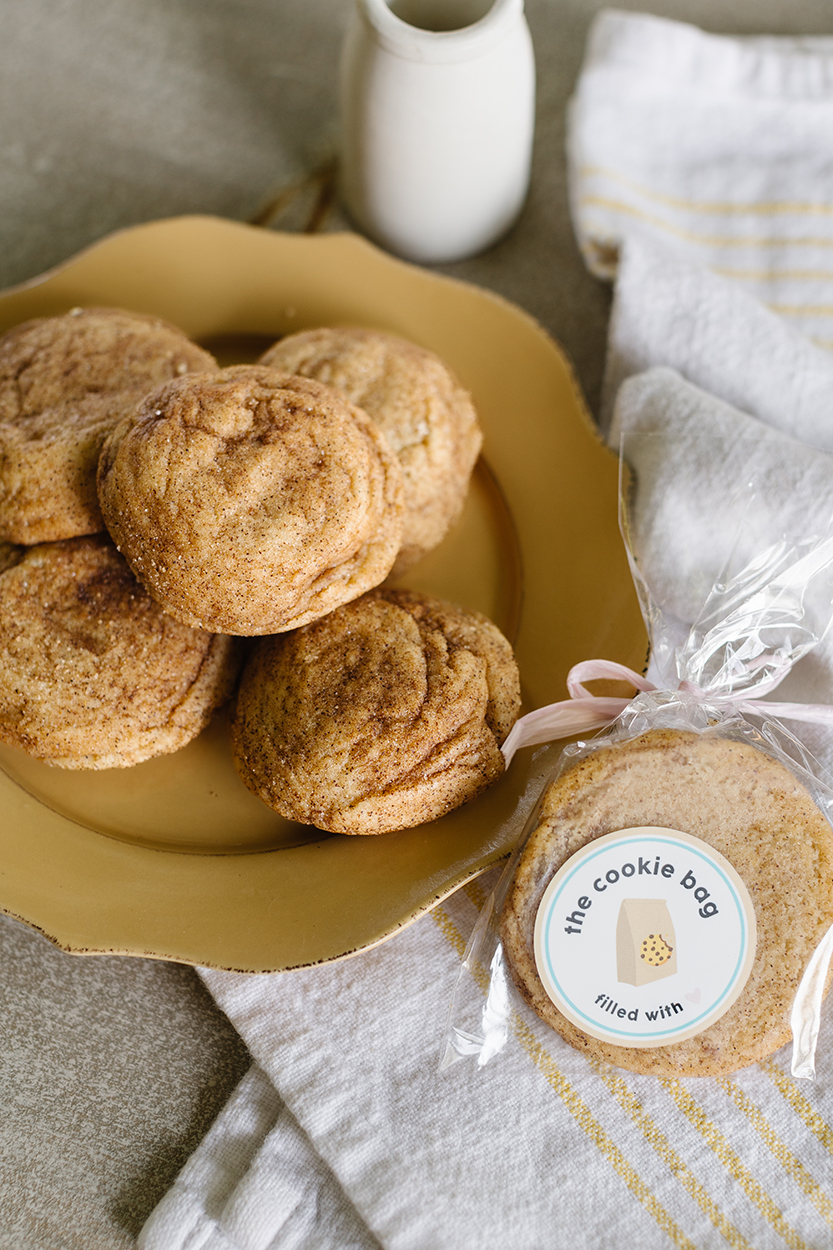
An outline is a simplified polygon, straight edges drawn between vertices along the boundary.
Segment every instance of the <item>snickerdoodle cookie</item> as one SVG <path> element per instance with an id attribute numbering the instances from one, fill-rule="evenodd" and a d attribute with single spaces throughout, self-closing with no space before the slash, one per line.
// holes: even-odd
<path id="1" fill-rule="evenodd" d="M 50 764 L 66 768 L 98 769 L 131 765 L 182 747 L 205 727 L 213 710 L 229 698 L 238 666 L 237 641 L 185 626 L 168 617 L 137 581 L 109 540 L 101 534 L 21 549 L 17 561 L 0 573 L 0 739 Z"/>
<path id="2" fill-rule="evenodd" d="M 124 415 L 132 410 L 146 393 L 167 380 L 188 372 L 216 370 L 214 358 L 191 342 L 183 332 L 154 317 L 111 308 L 77 308 L 66 314 L 22 323 L 0 338 L 0 538 L 28 545 L 98 532 L 104 529 L 96 492 L 96 468 L 103 439 Z"/>
<path id="3" fill-rule="evenodd" d="M 170 614 L 185 623 L 219 632 L 246 635 L 272 634 L 306 624 L 384 580 L 400 546 L 402 523 L 402 482 L 398 462 L 373 422 L 336 391 L 309 379 L 284 374 L 263 366 L 233 366 L 210 376 L 185 376 L 147 397 L 133 418 L 124 420 L 105 443 L 99 467 L 99 496 L 107 527 L 137 576 Z"/>
<path id="4" fill-rule="evenodd" d="M 656 728 L 634 739 L 595 750 L 554 782 L 545 797 L 538 825 L 524 849 L 503 910 L 501 932 L 506 957 L 519 990 L 531 1007 L 575 1048 L 633 1071 L 664 1076 L 722 1075 L 755 1062 L 774 1052 L 789 1039 L 791 1003 L 810 956 L 833 919 L 833 830 L 809 794 L 785 766 L 747 742 L 709 733 Z M 641 1047 L 620 1045 L 591 1036 L 565 1015 L 545 989 L 534 936 L 538 909 L 555 874 L 583 847 L 617 831 L 630 831 L 636 839 L 645 827 L 658 843 L 676 830 L 719 852 L 739 877 L 753 906 L 757 941 L 748 947 L 747 979 L 722 1015 L 700 1032 L 675 1042 Z M 651 932 L 640 936 L 653 942 L 669 966 L 616 972 L 616 951 L 612 950 L 605 976 L 589 977 L 584 1017 L 592 1030 L 597 1014 L 605 1029 L 619 1028 L 658 1011 L 683 1033 L 686 1016 L 706 1018 L 706 983 L 684 981 L 695 962 L 697 946 L 718 923 L 719 904 L 709 898 L 707 857 L 692 847 L 643 859 L 624 852 L 604 877 L 604 842 L 600 843 L 580 889 L 572 887 L 553 922 L 560 942 L 562 927 L 573 959 L 583 958 L 581 944 L 589 940 L 591 919 L 620 907 L 617 940 L 627 947 L 629 918 L 643 906 Z M 680 941 L 671 928 L 675 908 L 679 922 L 693 924 L 694 939 Z M 724 909 L 725 923 L 741 923 L 737 894 Z M 658 978 L 661 1005 L 648 1015 L 650 980 Z M 650 962 L 644 940 L 631 962 Z M 713 882 L 727 881 L 726 870 L 711 873 Z M 556 976 L 569 976 L 563 963 Z"/>
<path id="5" fill-rule="evenodd" d="M 350 401 L 363 409 L 381 428 L 400 461 L 404 479 L 405 518 L 402 546 L 393 571 L 397 575 L 439 544 L 462 510 L 471 473 L 481 448 L 482 436 L 470 397 L 437 355 L 394 335 L 373 330 L 339 327 L 303 331 L 281 340 L 266 352 L 261 363 L 319 380 L 342 391 Z"/>
<path id="6" fill-rule="evenodd" d="M 482 615 L 408 591 L 376 590 L 294 633 L 259 641 L 245 668 L 233 718 L 233 750 L 237 768 L 248 788 L 285 817 L 342 834 L 376 834 L 405 828 L 438 818 L 477 795 L 502 773 L 505 765 L 499 747 L 517 717 L 520 702 L 518 672 L 510 645 L 496 627 Z"/>

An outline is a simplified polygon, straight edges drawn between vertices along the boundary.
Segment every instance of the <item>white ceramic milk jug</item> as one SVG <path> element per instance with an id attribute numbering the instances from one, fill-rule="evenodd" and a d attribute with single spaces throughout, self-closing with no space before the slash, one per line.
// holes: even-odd
<path id="1" fill-rule="evenodd" d="M 418 262 L 443 262 L 470 256 L 495 242 L 512 225 L 524 201 L 529 179 L 534 119 L 535 72 L 532 45 L 521 0 L 358 0 L 344 46 L 342 65 L 342 195 L 347 208 L 360 228 L 388 249 Z"/>

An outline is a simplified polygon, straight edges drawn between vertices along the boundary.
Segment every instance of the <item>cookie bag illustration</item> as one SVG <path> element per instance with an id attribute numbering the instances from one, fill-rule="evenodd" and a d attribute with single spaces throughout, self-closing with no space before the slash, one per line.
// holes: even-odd
<path id="1" fill-rule="evenodd" d="M 665 900 L 625 898 L 620 905 L 616 927 L 617 982 L 639 986 L 677 973 L 676 938 L 672 920 Z"/>
<path id="2" fill-rule="evenodd" d="M 503 747 L 509 761 L 516 750 L 583 734 L 563 748 L 505 868 L 480 909 L 460 970 L 444 1044 L 443 1067 L 468 1057 L 482 1067 L 508 1046 L 543 1046 L 567 1070 L 589 1059 L 659 1076 L 724 1075 L 764 1059 L 792 1041 L 792 1075 L 813 1078 L 816 1045 L 826 1045 L 822 1012 L 833 948 L 833 632 L 833 458 L 767 428 L 726 405 L 699 404 L 696 389 L 662 369 L 625 382 L 616 408 L 622 448 L 620 499 L 622 528 L 650 642 L 650 660 L 645 675 L 590 656 L 568 674 L 568 700 L 524 715 Z M 598 678 L 630 682 L 634 695 L 614 698 L 589 685 Z"/>

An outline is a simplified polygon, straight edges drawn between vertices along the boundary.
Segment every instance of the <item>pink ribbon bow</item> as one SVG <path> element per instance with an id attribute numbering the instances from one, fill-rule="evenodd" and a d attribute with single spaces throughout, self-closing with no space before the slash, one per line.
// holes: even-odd
<path id="1" fill-rule="evenodd" d="M 588 691 L 583 683 L 596 679 L 609 679 L 626 681 L 642 692 L 655 691 L 659 688 L 640 674 L 619 663 L 598 659 L 579 663 L 570 670 L 567 680 L 569 699 L 548 705 L 521 717 L 516 723 L 501 748 L 507 768 L 517 750 L 523 747 L 541 744 L 607 726 L 628 706 L 632 698 L 597 696 Z M 781 719 L 833 725 L 833 706 L 826 705 L 769 701 L 746 697 L 748 692 L 728 691 L 706 693 L 691 682 L 682 681 L 678 689 L 717 704 L 733 704 L 741 713 L 772 716 Z M 755 689 L 759 693 L 765 693 L 777 686 L 791 666 L 785 663 L 782 669 L 759 682 Z"/>

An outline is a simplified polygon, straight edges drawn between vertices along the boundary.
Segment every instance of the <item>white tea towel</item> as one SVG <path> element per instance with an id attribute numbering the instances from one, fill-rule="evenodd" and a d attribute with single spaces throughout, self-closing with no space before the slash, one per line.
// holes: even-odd
<path id="1" fill-rule="evenodd" d="M 816 1086 L 797 1083 L 789 1075 L 789 1053 L 725 1081 L 662 1081 L 594 1067 L 538 1022 L 520 1028 L 515 1043 L 479 1072 L 464 1062 L 439 1073 L 439 1045 L 462 948 L 492 882 L 489 877 L 466 887 L 432 913 L 382 946 L 339 964 L 268 977 L 203 971 L 204 982 L 240 1032 L 306 1135 L 299 1159 L 312 1175 L 328 1169 L 367 1236 L 394 1250 L 599 1250 L 603 1247 L 701 1248 L 728 1243 L 743 1250 L 825 1246 L 833 1240 L 833 1200 L 828 1196 L 833 1154 L 833 1046 L 824 1047 Z M 244 1226 L 240 1209 L 250 1177 L 243 1175 L 229 1197 L 223 1159 L 209 1140 L 201 1146 L 139 1240 L 142 1250 L 268 1250 L 332 1245 L 328 1207 L 308 1199 L 310 1218 L 318 1220 L 319 1242 L 288 1240 L 281 1171 L 275 1173 L 276 1200 L 264 1184 Z M 272 1130 L 275 1156 L 289 1160 L 299 1143 L 280 1128 Z M 256 1160 L 265 1127 L 258 1122 L 244 1146 Z M 238 1099 L 264 1100 L 259 1086 L 238 1092 Z M 200 1156 L 205 1181 L 193 1182 Z M 321 1162 L 309 1161 L 308 1144 Z"/>
<path id="2" fill-rule="evenodd" d="M 625 456 L 637 482 L 628 526 L 635 555 L 656 601 L 674 618 L 690 625 L 699 614 L 714 584 L 737 572 L 785 535 L 826 537 L 833 528 L 833 457 L 766 425 L 683 379 L 675 370 L 659 366 L 629 378 L 620 389 L 614 413 L 614 429 L 621 434 Z M 827 626 L 827 614 L 823 609 L 820 632 Z"/>
<path id="3" fill-rule="evenodd" d="M 578 239 L 591 270 L 612 277 L 623 238 L 636 236 L 670 246 L 696 265 L 712 268 L 734 279 L 818 342 L 833 346 L 833 38 L 735 38 L 708 34 L 680 22 L 615 11 L 603 11 L 593 26 L 579 83 L 571 103 L 568 146 L 572 208 Z"/>
<path id="4" fill-rule="evenodd" d="M 760 438 L 762 445 L 777 431 L 803 443 L 811 464 L 813 448 L 833 455 L 833 353 L 817 346 L 732 281 L 692 265 L 687 259 L 645 240 L 629 238 L 622 245 L 609 332 L 603 412 L 608 441 L 618 450 L 621 430 L 613 415 L 615 399 L 623 400 L 622 382 L 654 365 L 670 366 L 698 389 L 687 392 L 699 413 L 676 452 L 669 443 L 665 472 L 674 464 L 682 492 L 695 504 L 694 482 L 703 480 L 702 535 L 720 529 L 720 510 L 706 503 L 710 492 L 704 481 L 712 478 L 711 501 L 718 501 L 726 463 L 737 473 L 744 455 L 755 460 L 755 451 L 714 451 L 713 443 L 722 424 L 724 442 L 732 442 L 731 430 L 750 443 Z M 833 631 L 794 668 L 771 696 L 772 700 L 833 704 Z M 828 784 L 833 784 L 833 737 L 826 728 L 789 725 L 823 766 Z M 676 604 L 681 621 L 691 624 L 713 568 L 712 558 L 699 573 L 677 583 L 686 605 Z M 670 387 L 667 406 L 681 419 L 683 408 L 677 407 Z M 670 582 L 660 576 L 672 602 L 676 599 Z M 821 474 L 825 457 L 819 457 L 814 471 Z M 715 396 L 737 411 L 715 404 Z M 667 567 L 675 568 L 669 549 Z M 699 548 L 705 559 L 705 541 Z M 787 499 L 787 507 L 800 501 Z"/>
<path id="5" fill-rule="evenodd" d="M 736 283 L 691 263 L 684 257 L 652 241 L 629 237 L 621 247 L 610 326 L 600 426 L 607 433 L 613 405 L 623 380 L 660 362 L 682 373 L 689 381 L 770 425 L 821 450 L 833 452 L 833 353 L 810 342 L 803 334 Z M 618 447 L 615 433 L 610 440 Z"/>
<path id="6" fill-rule="evenodd" d="M 789 1052 L 725 1080 L 657 1081 L 593 1065 L 536 1021 L 515 1021 L 512 1043 L 481 1072 L 465 1063 L 437 1070 L 446 1013 L 466 939 L 489 889 L 489 879 L 472 883 L 392 940 L 343 963 L 256 978 L 203 969 L 204 982 L 244 1038 L 287 1113 L 272 1099 L 261 1075 L 245 1078 L 231 1108 L 196 1154 L 142 1233 L 142 1250 L 278 1250 L 315 1241 L 292 1240 L 292 1229 L 316 1227 L 326 1248 L 334 1218 L 387 1250 L 523 1250 L 733 1246 L 739 1250 L 833 1245 L 833 1039 L 829 1014 L 820 1041 L 815 1085 L 789 1077 Z M 656 20 L 607 15 L 597 27 L 573 118 L 574 200 L 581 237 L 594 258 L 616 259 L 633 213 L 612 213 L 601 235 L 591 233 L 588 173 L 576 163 L 576 135 L 620 135 L 626 175 L 672 169 L 680 137 L 672 134 L 666 152 L 657 147 L 657 97 L 648 80 L 684 80 L 679 62 L 670 75 L 665 41 L 635 39 L 630 22 L 670 26 Z M 725 401 L 747 412 L 741 423 L 771 418 L 747 398 L 754 379 L 736 320 L 762 311 L 735 293 L 709 303 L 710 338 L 738 342 L 716 374 L 698 373 L 713 357 L 687 328 L 676 335 L 673 360 L 664 353 L 673 336 L 629 328 L 628 309 L 641 308 L 640 290 L 621 290 L 613 351 L 636 353 L 628 364 L 611 359 L 611 377 L 669 364 L 689 382 L 663 375 L 632 384 L 647 387 L 634 413 L 661 415 L 673 424 L 683 411 L 726 416 Z M 697 140 L 698 111 L 689 126 L 700 157 L 687 166 L 685 194 L 725 198 L 726 173 L 733 159 L 754 155 L 744 183 L 782 201 L 786 186 L 772 184 L 770 150 L 748 145 L 756 126 L 731 131 L 740 153 L 713 122 Z M 823 404 L 824 378 L 808 387 L 802 363 L 815 351 L 776 317 L 767 314 L 767 364 L 785 360 L 783 387 L 762 386 L 776 414 L 784 409 L 812 423 Z M 731 78 L 722 49 L 745 41 L 723 41 L 673 26 L 702 50 L 689 61 L 706 76 L 690 99 L 723 117 Z M 812 146 L 787 143 L 790 177 L 818 190 L 818 172 L 829 159 L 831 128 L 821 123 Z M 589 81 L 605 51 L 619 75 L 622 117 L 629 118 L 643 78 L 649 102 L 642 124 L 619 127 L 602 63 L 595 89 Z M 783 246 L 768 251 L 766 231 L 742 252 L 745 267 L 768 273 L 782 266 Z M 765 96 L 772 125 L 801 82 L 786 72 L 764 80 L 783 97 Z M 690 327 L 700 325 L 701 282 L 695 277 L 681 292 L 680 318 Z M 304 1221 L 295 1213 L 302 1183 L 286 1184 L 287 1163 L 296 1157 L 311 1180 Z M 760 443 L 779 448 L 786 435 L 802 439 L 809 426 L 776 422 Z M 668 240 L 699 263 L 713 260 L 678 232 Z M 727 219 L 745 230 L 760 219 L 732 212 Z M 657 185 L 657 195 L 681 196 L 680 182 Z M 759 62 L 767 49 L 782 56 L 784 40 L 754 50 Z M 820 91 L 819 54 L 814 43 L 811 55 Z M 833 263 L 823 299 L 833 302 Z M 616 29 L 626 34 L 619 55 L 613 46 Z M 618 159 L 616 141 L 604 148 L 610 160 Z M 472 981 L 472 1002 L 484 991 Z M 734 383 L 736 365 L 747 375 Z"/>
<path id="7" fill-rule="evenodd" d="M 234 1250 L 238 1247 L 279 1247 L 283 1250 L 379 1250 L 379 1244 L 360 1220 L 335 1179 L 279 1097 L 267 1075 L 255 1064 L 247 1073 L 171 1189 L 144 1226 L 139 1243 L 144 1250 Z"/>

